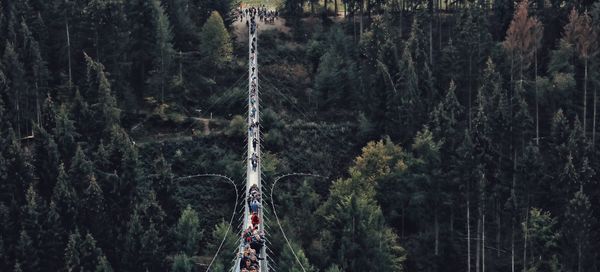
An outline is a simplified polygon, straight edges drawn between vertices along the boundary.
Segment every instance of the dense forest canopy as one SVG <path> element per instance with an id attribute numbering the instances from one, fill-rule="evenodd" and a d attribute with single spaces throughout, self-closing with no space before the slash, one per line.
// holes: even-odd
<path id="1" fill-rule="evenodd" d="M 185 178 L 204 173 L 217 173 L 232 177 L 239 189 L 244 185 L 248 48 L 246 22 L 239 19 L 238 6 L 262 5 L 280 14 L 274 22 L 260 23 L 259 56 L 264 151 L 262 163 L 266 198 L 277 175 L 288 173 L 313 173 L 323 177 L 281 179 L 265 206 L 267 216 L 275 210 L 281 220 L 267 219 L 268 255 L 273 270 L 280 271 L 600 271 L 600 140 L 598 118 L 600 3 L 596 1 L 530 0 L 463 1 L 365 0 L 117 0 L 1 0 L 0 5 L 0 253 L 0 271 L 206 271 L 228 271 L 237 260 L 234 251 L 239 242 L 239 220 L 229 227 L 229 217 L 240 208 L 234 186 L 216 177 Z"/>

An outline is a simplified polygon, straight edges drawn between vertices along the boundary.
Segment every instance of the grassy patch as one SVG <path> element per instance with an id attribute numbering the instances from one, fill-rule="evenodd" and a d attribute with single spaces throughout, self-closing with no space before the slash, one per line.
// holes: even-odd
<path id="1" fill-rule="evenodd" d="M 285 0 L 243 0 L 240 2 L 244 5 L 251 6 L 263 6 L 263 5 L 270 9 L 274 9 L 283 7 L 283 1 Z"/>

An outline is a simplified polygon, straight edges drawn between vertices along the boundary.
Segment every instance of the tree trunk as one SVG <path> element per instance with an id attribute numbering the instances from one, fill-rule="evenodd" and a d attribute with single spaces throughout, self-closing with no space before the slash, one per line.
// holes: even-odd
<path id="1" fill-rule="evenodd" d="M 592 145 L 595 146 L 596 131 L 596 127 L 597 109 L 597 88 L 598 87 L 594 86 L 593 106 L 593 121 L 592 127 L 593 125 L 592 138 Z"/>
<path id="2" fill-rule="evenodd" d="M 539 147 L 539 138 L 540 140 L 539 131 L 539 103 L 538 92 L 537 75 L 538 71 L 537 64 L 537 51 L 536 49 L 534 53 L 535 63 L 535 84 L 535 100 L 536 122 L 536 143 Z"/>
<path id="3" fill-rule="evenodd" d="M 439 255 L 439 225 L 437 207 L 436 210 L 434 212 L 434 232 L 435 240 L 434 255 L 437 256 Z"/>
<path id="4" fill-rule="evenodd" d="M 360 0 L 362 1 L 359 1 L 360 5 L 359 10 L 360 21 L 359 36 L 359 40 L 360 38 L 361 40 L 364 27 L 364 0 Z"/>
<path id="5" fill-rule="evenodd" d="M 580 240 L 578 243 L 578 267 L 577 271 L 580 272 L 582 271 L 582 244 Z"/>
<path id="6" fill-rule="evenodd" d="M 69 24 L 67 19 L 65 19 L 66 36 L 67 42 L 67 48 L 68 68 L 68 87 L 70 91 L 72 87 L 72 75 L 71 56 L 71 49 Z"/>
<path id="7" fill-rule="evenodd" d="M 467 236 L 467 272 L 471 272 L 471 243 L 470 224 L 470 202 L 469 197 L 467 192 L 467 214 L 466 218 Z"/>
<path id="8" fill-rule="evenodd" d="M 525 217 L 524 230 L 524 234 L 523 253 L 523 272 L 527 272 L 527 252 L 528 234 L 528 215 L 529 213 L 527 212 Z"/>
<path id="9" fill-rule="evenodd" d="M 429 4 L 428 2 L 430 15 L 429 22 L 429 63 L 432 68 L 433 66 L 433 19 L 434 15 L 433 11 L 434 9 L 433 4 L 434 6 L 434 0 L 429 0 Z"/>
<path id="10" fill-rule="evenodd" d="M 485 208 L 484 210 L 482 220 L 482 241 L 481 245 L 482 255 L 482 272 L 485 272 Z"/>
<path id="11" fill-rule="evenodd" d="M 338 0 L 334 0 L 334 13 L 335 13 L 334 17 L 337 17 L 338 15 Z"/>
<path id="12" fill-rule="evenodd" d="M 35 84 L 36 94 L 35 93 L 36 99 L 36 114 L 37 124 L 41 127 L 43 127 L 43 125 L 41 122 L 41 113 L 39 97 L 39 89 L 37 81 Z"/>
<path id="13" fill-rule="evenodd" d="M 511 232 L 511 272 L 515 272 L 515 238 L 514 221 L 514 217 L 512 221 Z"/>
<path id="14" fill-rule="evenodd" d="M 470 52 L 469 57 L 469 76 L 468 74 L 469 79 L 468 98 L 468 113 L 469 117 L 468 118 L 469 126 L 469 130 L 473 129 L 472 128 L 472 84 L 471 80 L 472 76 L 472 55 Z"/>
<path id="15" fill-rule="evenodd" d="M 164 50 L 162 44 L 161 46 L 161 57 L 161 87 L 161 102 L 163 105 L 165 101 L 164 98 L 164 94 L 165 78 L 164 59 Z"/>
<path id="16" fill-rule="evenodd" d="M 453 239 L 454 231 L 454 211 L 453 207 L 450 207 L 450 220 L 449 224 L 450 234 Z"/>
<path id="17" fill-rule="evenodd" d="M 500 257 L 501 239 L 501 223 L 500 208 L 498 203 L 497 202 L 496 209 L 496 221 L 497 229 L 496 238 L 496 242 L 497 250 L 496 248 L 497 257 Z"/>
<path id="18" fill-rule="evenodd" d="M 401 239 L 404 239 L 405 235 L 405 207 L 403 206 L 401 210 L 402 217 L 401 226 Z"/>
<path id="19" fill-rule="evenodd" d="M 584 85 L 583 104 L 583 112 L 582 116 L 583 124 L 583 130 L 584 138 L 587 132 L 586 128 L 587 102 L 587 92 L 588 72 L 588 59 L 586 58 L 584 62 L 585 71 L 584 74 Z"/>
<path id="20" fill-rule="evenodd" d="M 481 248 L 481 209 L 479 206 L 479 215 L 477 220 L 477 224 L 476 243 L 476 259 L 475 270 L 476 272 L 480 272 Z"/>

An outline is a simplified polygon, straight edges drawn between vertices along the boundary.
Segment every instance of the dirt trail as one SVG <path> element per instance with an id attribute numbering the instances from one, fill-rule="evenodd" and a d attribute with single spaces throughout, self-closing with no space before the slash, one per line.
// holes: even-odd
<path id="1" fill-rule="evenodd" d="M 290 28 L 285 25 L 285 19 L 278 17 L 273 24 L 269 24 L 262 22 L 258 22 L 258 29 L 259 33 L 265 31 L 274 30 L 278 30 L 279 32 L 288 33 L 290 32 Z M 246 20 L 240 21 L 239 18 L 233 24 L 233 33 L 236 39 L 236 42 L 243 43 L 248 41 L 248 29 L 246 25 Z"/>

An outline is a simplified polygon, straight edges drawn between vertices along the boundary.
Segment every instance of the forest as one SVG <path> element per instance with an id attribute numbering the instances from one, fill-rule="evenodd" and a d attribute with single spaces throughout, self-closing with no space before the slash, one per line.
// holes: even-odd
<path id="1" fill-rule="evenodd" d="M 274 23 L 259 23 L 259 48 L 263 189 L 269 270 L 297 272 L 414 271 L 521 271 L 525 272 L 600 271 L 600 141 L 598 117 L 600 2 L 589 0 L 246 0 L 0 0 L 0 271 L 22 272 L 45 271 L 175 271 L 229 271 L 238 260 L 241 206 L 244 202 L 246 115 L 248 84 L 248 46 L 246 22 L 237 15 L 238 7 L 257 5 L 280 13 Z M 276 178 L 287 173 L 310 173 L 311 177 Z M 231 177 L 232 185 L 214 174 Z"/>

